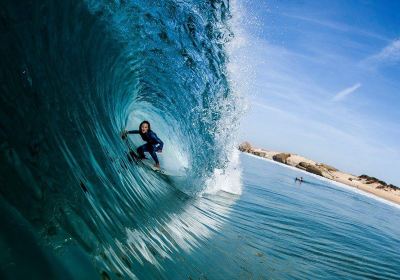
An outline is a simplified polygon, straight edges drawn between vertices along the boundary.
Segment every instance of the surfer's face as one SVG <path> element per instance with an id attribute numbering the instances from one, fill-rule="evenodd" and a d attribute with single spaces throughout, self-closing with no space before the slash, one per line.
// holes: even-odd
<path id="1" fill-rule="evenodd" d="M 147 133 L 148 131 L 148 124 L 147 123 L 143 123 L 141 126 L 141 132 L 143 133 Z"/>

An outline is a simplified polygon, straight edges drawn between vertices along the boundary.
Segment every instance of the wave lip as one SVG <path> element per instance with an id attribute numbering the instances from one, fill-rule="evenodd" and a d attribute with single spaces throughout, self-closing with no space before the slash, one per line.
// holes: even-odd
<path id="1" fill-rule="evenodd" d="M 237 128 L 240 106 L 236 94 L 230 87 L 227 68 L 228 58 L 225 48 L 232 35 L 228 22 L 231 16 L 228 1 L 200 2 L 163 1 L 159 3 L 148 2 L 70 1 L 15 2 L 7 0 L 1 5 L 0 22 L 0 82 L 0 157 L 1 195 L 12 210 L 12 219 L 21 219 L 33 228 L 25 233 L 40 245 L 38 250 L 48 251 L 59 262 L 50 265 L 58 276 L 64 269 L 73 273 L 72 263 L 63 258 L 63 254 L 92 263 L 97 272 L 134 278 L 143 272 L 132 263 L 146 263 L 156 276 L 164 266 L 148 254 L 159 251 L 166 259 L 171 252 L 196 249 L 222 222 L 227 210 L 215 215 L 206 214 L 210 206 L 195 207 L 198 195 L 206 192 L 209 179 L 230 169 L 229 159 L 234 146 L 233 131 Z M 175 170 L 184 171 L 184 180 L 175 181 L 130 163 L 127 157 L 128 148 L 119 135 L 122 129 L 135 129 L 142 119 L 148 119 L 161 139 L 165 140 L 165 152 L 160 163 Z M 29 262 L 19 256 L 13 261 L 28 266 Z M 134 147 L 141 144 L 132 138 Z M 190 228 L 185 222 L 190 219 Z"/>

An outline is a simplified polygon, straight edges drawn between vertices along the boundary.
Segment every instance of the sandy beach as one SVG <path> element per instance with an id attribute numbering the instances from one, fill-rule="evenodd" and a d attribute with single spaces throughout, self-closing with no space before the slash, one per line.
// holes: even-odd
<path id="1" fill-rule="evenodd" d="M 239 147 L 240 151 L 288 165 L 325 178 L 356 188 L 362 191 L 367 192 L 376 196 L 400 205 L 400 188 L 373 177 L 364 174 L 364 175 L 357 176 L 340 170 L 332 166 L 314 161 L 293 153 L 286 153 L 277 151 L 273 151 L 254 147 L 248 142 L 244 142 Z"/>

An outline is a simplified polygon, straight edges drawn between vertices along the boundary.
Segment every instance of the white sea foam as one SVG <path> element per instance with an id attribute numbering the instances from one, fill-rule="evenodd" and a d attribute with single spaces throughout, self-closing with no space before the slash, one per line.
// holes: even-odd
<path id="1" fill-rule="evenodd" d="M 229 165 L 224 169 L 218 169 L 214 170 L 214 174 L 206 181 L 206 188 L 203 194 L 210 194 L 215 193 L 221 190 L 227 192 L 238 195 L 240 195 L 242 191 L 242 184 L 241 175 L 242 171 L 240 166 L 239 153 L 237 150 L 233 150 L 230 159 Z"/>
<path id="2" fill-rule="evenodd" d="M 249 90 L 247 85 L 252 81 L 251 77 L 254 76 L 253 71 L 253 67 L 249 63 L 243 51 L 244 47 L 249 47 L 250 42 L 247 38 L 246 33 L 242 27 L 243 21 L 247 19 L 243 5 L 238 1 L 233 0 L 230 4 L 230 9 L 232 17 L 229 21 L 229 25 L 234 32 L 234 36 L 232 40 L 226 44 L 226 50 L 229 57 L 229 61 L 227 65 L 229 86 L 236 102 L 234 118 L 224 118 L 218 125 L 226 130 L 230 133 L 237 130 L 239 126 L 239 120 L 234 120 L 244 114 L 248 107 L 246 96 L 248 95 Z M 233 194 L 240 195 L 242 191 L 242 184 L 241 175 L 242 171 L 240 166 L 239 153 L 237 149 L 237 143 L 233 142 L 227 143 L 221 140 L 221 143 L 228 152 L 229 163 L 225 168 L 215 169 L 211 177 L 206 180 L 206 187 L 202 194 L 209 194 L 216 193 L 221 190 Z M 230 108 L 228 106 L 218 104 L 222 107 Z"/>

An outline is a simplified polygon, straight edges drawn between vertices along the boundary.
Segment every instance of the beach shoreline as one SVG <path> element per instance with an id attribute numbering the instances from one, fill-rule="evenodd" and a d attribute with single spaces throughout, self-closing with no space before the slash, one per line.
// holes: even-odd
<path id="1" fill-rule="evenodd" d="M 238 146 L 240 151 L 259 158 L 264 159 L 287 166 L 291 167 L 297 170 L 303 171 L 329 180 L 335 183 L 338 183 L 371 195 L 400 206 L 400 188 L 390 184 L 388 184 L 376 178 L 365 175 L 358 176 L 341 171 L 333 167 L 323 163 L 319 163 L 296 154 L 292 153 L 285 153 L 258 148 L 252 146 L 247 141 Z"/>

